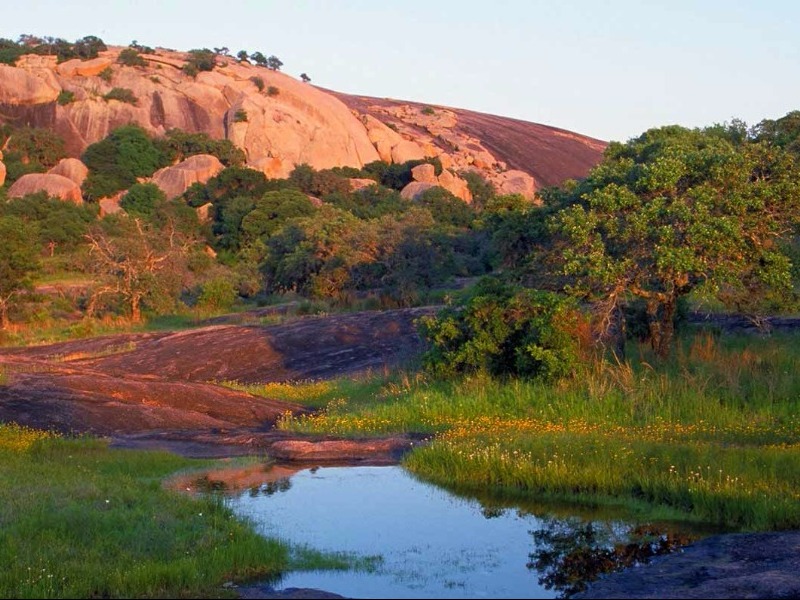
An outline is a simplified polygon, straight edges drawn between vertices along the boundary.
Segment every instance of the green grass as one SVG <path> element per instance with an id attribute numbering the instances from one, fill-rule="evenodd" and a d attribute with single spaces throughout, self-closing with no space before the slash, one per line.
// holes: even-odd
<path id="1" fill-rule="evenodd" d="M 164 489 L 162 479 L 178 470 L 198 467 L 198 463 L 165 453 L 110 450 L 103 441 L 87 439 L 62 439 L 10 425 L 0 425 L 0 565 L 0 597 L 31 598 L 74 597 L 224 597 L 223 583 L 257 577 L 263 579 L 275 576 L 289 565 L 289 548 L 285 544 L 256 535 L 249 525 L 236 518 L 222 502 L 211 497 L 194 498 Z"/>
<path id="2" fill-rule="evenodd" d="M 359 394 L 356 403 L 339 397 L 317 414 L 283 418 L 280 427 L 298 431 L 363 436 L 410 431 L 431 433 L 433 443 L 410 454 L 404 463 L 412 472 L 442 485 L 589 503 L 649 502 L 652 506 L 681 512 L 685 517 L 745 530 L 800 528 L 800 377 L 800 345 L 795 335 L 723 337 L 699 334 L 687 337 L 670 362 L 657 367 L 645 350 L 632 362 L 614 365 L 597 361 L 583 368 L 574 379 L 550 385 L 516 380 L 500 382 L 478 377 L 456 382 L 390 381 L 377 390 Z"/>

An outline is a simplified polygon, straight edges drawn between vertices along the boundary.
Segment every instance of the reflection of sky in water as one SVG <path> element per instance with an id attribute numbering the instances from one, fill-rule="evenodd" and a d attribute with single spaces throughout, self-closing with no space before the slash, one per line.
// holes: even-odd
<path id="1" fill-rule="evenodd" d="M 479 501 L 461 499 L 440 488 L 420 482 L 397 467 L 344 467 L 302 471 L 293 477 L 291 488 L 284 492 L 254 497 L 245 492 L 231 501 L 232 509 L 256 522 L 263 533 L 320 550 L 353 552 L 359 555 L 381 555 L 384 559 L 375 573 L 343 572 L 306 572 L 289 574 L 278 587 L 314 587 L 356 598 L 552 598 L 557 592 L 543 589 L 538 583 L 538 573 L 525 567 L 534 548 L 531 532 L 542 525 L 539 519 L 508 510 L 489 520 L 483 515 Z"/>

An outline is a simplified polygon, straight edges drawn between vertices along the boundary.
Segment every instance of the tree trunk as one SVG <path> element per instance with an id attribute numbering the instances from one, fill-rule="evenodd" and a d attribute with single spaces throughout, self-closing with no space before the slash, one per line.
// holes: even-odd
<path id="1" fill-rule="evenodd" d="M 674 296 L 670 296 L 667 300 L 663 301 L 651 300 L 647 301 L 647 310 L 651 347 L 658 357 L 665 358 L 669 355 L 674 339 L 674 320 L 677 304 L 677 300 Z"/>
<path id="2" fill-rule="evenodd" d="M 141 298 L 137 295 L 133 295 L 130 300 L 131 312 L 131 318 L 133 322 L 137 323 L 141 322 L 141 311 L 140 304 Z"/>

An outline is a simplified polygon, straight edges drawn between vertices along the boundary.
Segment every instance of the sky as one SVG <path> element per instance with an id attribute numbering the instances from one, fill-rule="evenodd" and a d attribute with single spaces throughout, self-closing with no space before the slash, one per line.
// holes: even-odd
<path id="1" fill-rule="evenodd" d="M 283 72 L 296 77 L 307 72 L 313 84 L 343 92 L 463 108 L 555 126 L 605 140 L 625 141 L 652 127 L 674 124 L 695 128 L 740 118 L 751 125 L 800 108 L 800 3 L 786 0 L 667 0 L 518 0 L 404 0 L 396 3 L 383 0 L 108 0 L 27 0 L 4 3 L 0 20 L 0 37 L 16 39 L 21 33 L 70 39 L 96 34 L 108 44 L 127 45 L 131 42 L 180 50 L 221 47 L 278 56 L 284 62 Z"/>

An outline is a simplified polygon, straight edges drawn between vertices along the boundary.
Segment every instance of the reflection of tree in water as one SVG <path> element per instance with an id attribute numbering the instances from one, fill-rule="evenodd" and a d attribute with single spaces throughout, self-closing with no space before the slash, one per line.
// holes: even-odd
<path id="1" fill-rule="evenodd" d="M 270 496 L 276 493 L 288 491 L 292 486 L 290 479 L 287 476 L 286 478 L 282 478 L 262 484 L 259 486 L 254 486 L 249 489 L 249 496 L 254 498 L 260 495 L 266 496 Z"/>
<path id="2" fill-rule="evenodd" d="M 249 496 L 254 498 L 260 495 L 270 496 L 276 493 L 288 491 L 292 486 L 290 479 L 287 477 L 250 487 L 248 491 Z M 207 474 L 194 481 L 194 486 L 199 490 L 206 493 L 222 493 L 234 491 L 235 488 L 223 480 L 209 478 Z"/>
<path id="3" fill-rule="evenodd" d="M 649 561 L 654 556 L 669 553 L 690 542 L 691 538 L 683 532 L 669 532 L 651 525 L 631 526 L 613 522 L 585 522 L 578 519 L 559 519 L 543 517 L 543 528 L 532 532 L 537 551 L 531 554 L 527 567 L 540 573 L 539 583 L 547 589 L 554 589 L 562 593 L 562 597 L 568 597 L 585 589 L 587 583 L 595 579 L 600 575 Z"/>

